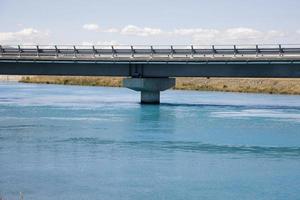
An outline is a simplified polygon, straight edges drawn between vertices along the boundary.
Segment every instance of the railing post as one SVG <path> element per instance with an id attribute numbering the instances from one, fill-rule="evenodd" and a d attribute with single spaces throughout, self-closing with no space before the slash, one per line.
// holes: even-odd
<path id="1" fill-rule="evenodd" d="M 75 46 L 75 44 L 73 47 L 74 53 L 73 57 L 76 58 L 77 56 L 77 50 Z"/>
<path id="2" fill-rule="evenodd" d="M 194 55 L 195 51 L 193 45 L 191 45 L 191 58 L 194 58 Z"/>
<path id="3" fill-rule="evenodd" d="M 135 52 L 133 48 L 133 46 L 131 46 L 131 57 L 134 58 L 134 54 Z"/>
<path id="4" fill-rule="evenodd" d="M 215 57 L 216 50 L 214 45 L 212 45 L 213 57 Z"/>
<path id="5" fill-rule="evenodd" d="M 93 50 L 93 56 L 95 59 L 95 54 L 97 53 L 95 48 L 93 44 L 92 48 Z"/>
<path id="6" fill-rule="evenodd" d="M 58 54 L 59 52 L 56 44 L 55 47 L 55 53 L 56 51 L 55 57 L 58 58 Z"/>
<path id="7" fill-rule="evenodd" d="M 283 56 L 284 52 L 281 44 L 279 44 L 279 56 Z"/>
<path id="8" fill-rule="evenodd" d="M 21 48 L 19 44 L 18 47 L 18 53 L 19 53 L 18 57 L 21 57 Z"/>
<path id="9" fill-rule="evenodd" d="M 2 57 L 3 53 L 3 49 L 1 44 L 0 46 L 0 57 Z"/>
<path id="10" fill-rule="evenodd" d="M 234 56 L 235 58 L 238 52 L 235 44 L 234 47 Z"/>
<path id="11" fill-rule="evenodd" d="M 37 50 L 37 57 L 39 57 L 39 46 L 37 44 L 36 48 Z"/>
<path id="12" fill-rule="evenodd" d="M 113 46 L 111 46 L 112 50 L 112 58 L 116 57 L 115 56 L 115 50 Z"/>
<path id="13" fill-rule="evenodd" d="M 151 52 L 150 57 L 153 58 L 155 52 L 154 51 L 153 46 L 149 47 L 151 48 Z"/>
<path id="14" fill-rule="evenodd" d="M 260 53 L 258 45 L 256 45 L 256 57 L 258 57 L 259 51 Z"/>
<path id="15" fill-rule="evenodd" d="M 175 57 L 174 56 L 174 50 L 172 44 L 171 46 L 171 58 Z"/>

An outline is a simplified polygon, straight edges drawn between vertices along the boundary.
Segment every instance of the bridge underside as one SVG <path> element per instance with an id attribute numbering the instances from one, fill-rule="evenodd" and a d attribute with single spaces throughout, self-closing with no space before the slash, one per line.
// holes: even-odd
<path id="1" fill-rule="evenodd" d="M 62 61 L 20 61 L 0 60 L 0 74 L 9 75 L 51 75 L 82 76 L 112 76 L 135 77 L 155 78 L 170 77 L 248 77 L 281 78 L 300 78 L 300 62 L 217 62 L 169 62 L 165 63 L 155 62 L 133 63 L 119 62 L 90 62 L 74 61 L 70 62 Z"/>
<path id="2" fill-rule="evenodd" d="M 160 92 L 175 86 L 175 78 L 168 77 L 238 77 L 291 78 L 300 78 L 300 62 L 266 62 L 262 61 L 258 62 L 250 62 L 246 61 L 242 62 L 182 62 L 115 62 L 93 61 L 61 61 L 57 60 L 47 61 L 10 60 L 0 60 L 0 74 L 7 75 L 40 75 L 85 76 L 114 76 L 131 77 L 124 80 L 123 85 L 128 88 L 141 92 L 141 103 L 149 103 L 156 104 L 160 102 Z"/>

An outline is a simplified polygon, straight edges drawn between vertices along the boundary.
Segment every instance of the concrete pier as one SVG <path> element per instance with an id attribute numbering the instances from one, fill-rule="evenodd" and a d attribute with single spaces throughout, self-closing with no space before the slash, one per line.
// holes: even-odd
<path id="1" fill-rule="evenodd" d="M 136 91 L 140 91 L 141 93 L 141 103 L 144 104 L 159 104 L 160 102 L 160 91 L 163 91 L 171 88 L 175 86 L 175 78 L 127 78 L 123 80 L 123 86 Z"/>

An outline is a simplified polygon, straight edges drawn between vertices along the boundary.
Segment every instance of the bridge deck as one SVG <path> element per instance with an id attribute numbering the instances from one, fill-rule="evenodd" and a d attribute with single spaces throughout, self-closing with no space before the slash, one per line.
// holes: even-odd
<path id="1" fill-rule="evenodd" d="M 280 59 L 280 60 L 295 59 L 300 60 L 300 45 L 264 45 L 242 46 L 232 45 L 234 46 L 174 46 L 151 46 L 147 47 L 141 46 L 66 46 L 16 46 L 0 45 L 0 57 L 8 59 L 17 59 L 21 57 L 29 59 L 47 59 L 51 60 L 54 59 L 91 60 L 128 60 L 132 61 L 149 60 L 179 60 L 177 61 L 186 60 L 220 60 L 224 59 L 233 60 Z"/>
<path id="2" fill-rule="evenodd" d="M 152 77 L 261 77 L 300 77 L 300 45 L 272 45 L 264 46 L 260 45 L 248 46 L 249 47 L 235 45 L 231 46 L 181 46 L 157 47 L 151 46 L 147 47 L 135 46 L 91 46 L 89 47 L 83 46 L 17 46 L 0 45 L 0 74 L 29 75 L 64 75 L 111 76 Z"/>
<path id="3" fill-rule="evenodd" d="M 33 62 L 38 61 L 48 61 L 55 62 L 64 61 L 75 62 L 79 61 L 88 62 L 128 62 L 132 63 L 137 62 L 169 62 L 167 63 L 174 62 L 188 62 L 192 63 L 205 62 L 290 62 L 288 63 L 296 62 L 300 62 L 300 55 L 296 55 L 272 56 L 273 55 L 267 56 L 208 56 L 202 57 L 176 56 L 172 57 L 162 56 L 151 57 L 141 56 L 137 56 L 133 57 L 127 56 L 106 57 L 102 56 L 95 57 L 83 56 L 75 56 L 77 57 L 69 56 L 57 56 L 59 57 L 51 56 L 23 56 L 25 55 L 17 56 L 6 55 L 4 56 L 0 56 L 0 61 L 29 61 Z"/>

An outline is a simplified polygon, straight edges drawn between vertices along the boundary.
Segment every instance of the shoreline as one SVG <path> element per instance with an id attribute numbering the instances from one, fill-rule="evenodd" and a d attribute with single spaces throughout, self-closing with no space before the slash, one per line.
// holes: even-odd
<path id="1" fill-rule="evenodd" d="M 172 89 L 179 90 L 209 91 L 233 92 L 246 93 L 256 93 L 279 94 L 300 95 L 300 79 L 268 78 L 176 78 L 176 86 Z M 51 84 L 70 85 L 95 86 L 112 87 L 122 87 L 122 77 L 86 77 L 80 76 L 76 77 L 66 76 L 24 76 L 18 81 L 24 83 Z"/>

